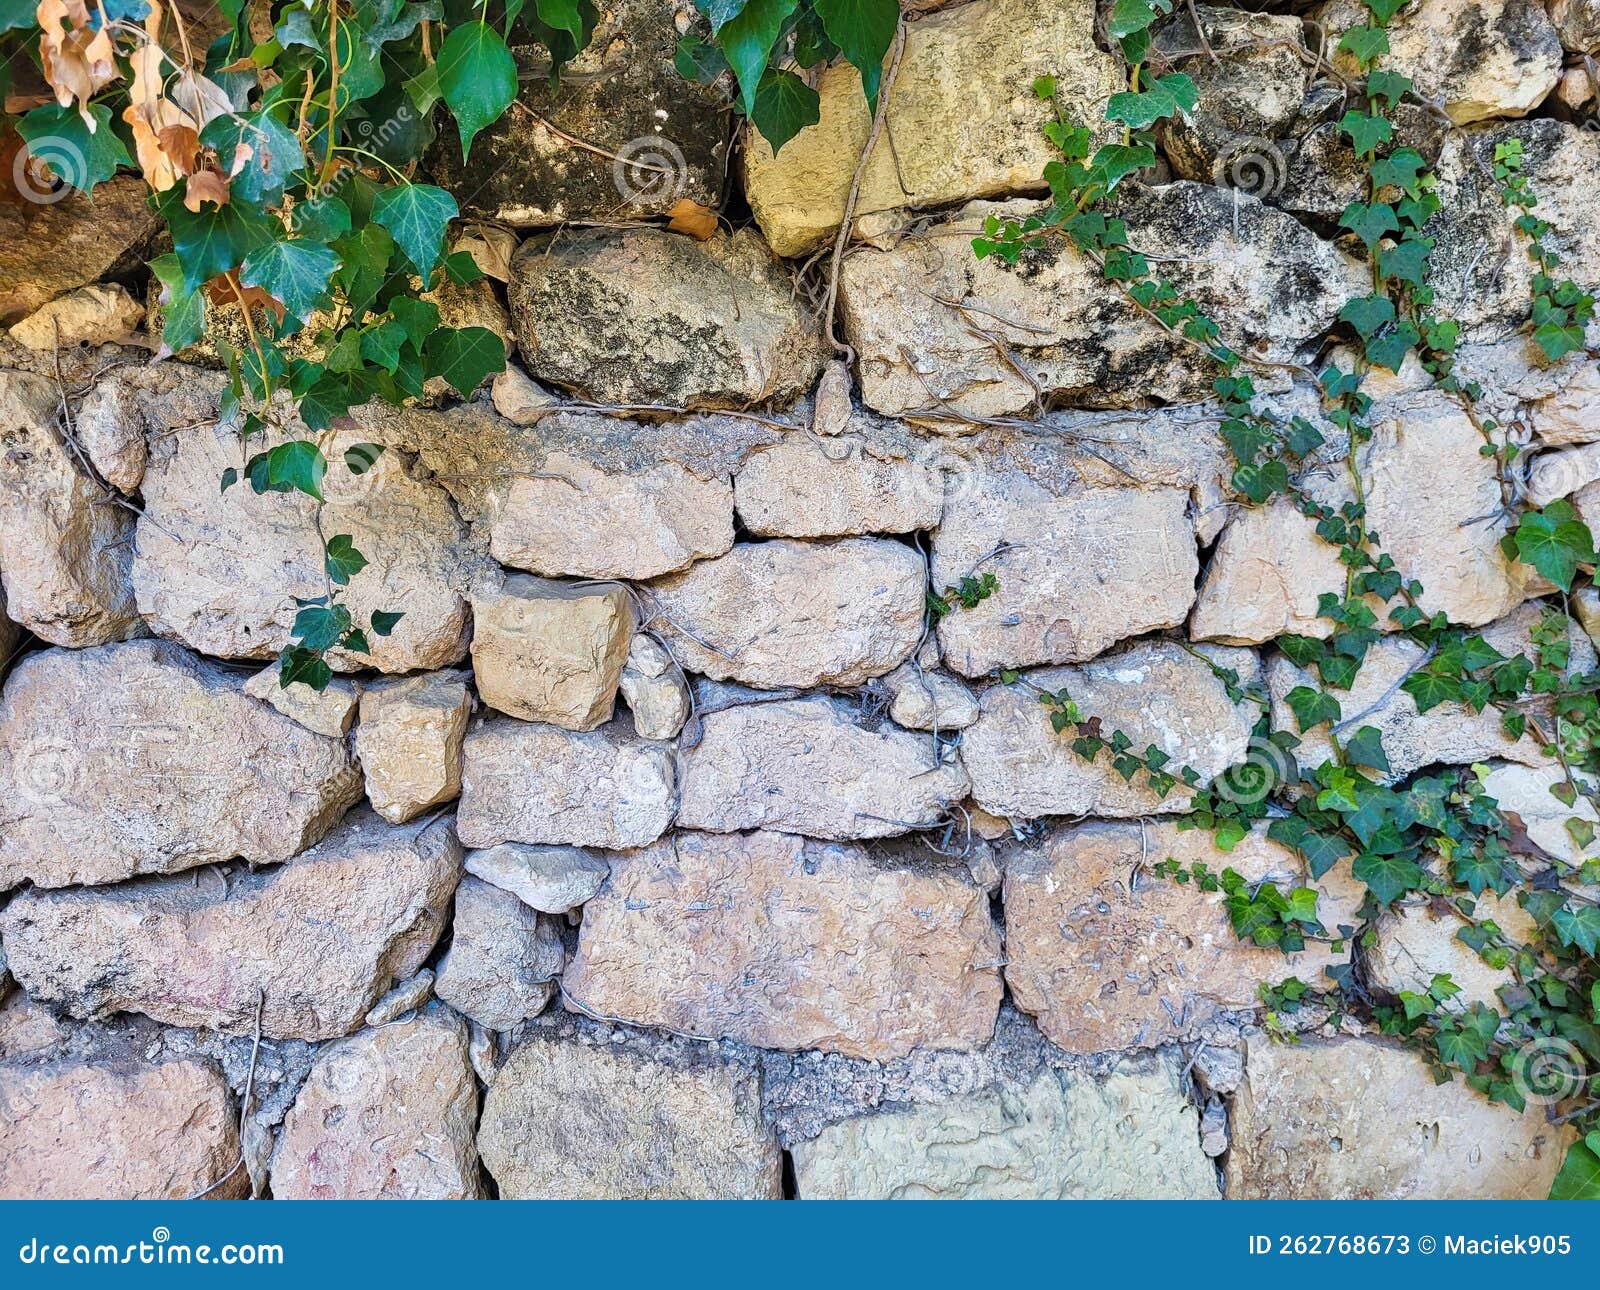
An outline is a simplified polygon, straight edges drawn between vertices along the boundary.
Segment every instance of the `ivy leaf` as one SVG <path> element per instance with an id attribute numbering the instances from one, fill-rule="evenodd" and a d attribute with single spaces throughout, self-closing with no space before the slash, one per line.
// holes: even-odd
<path id="1" fill-rule="evenodd" d="M 711 84 L 723 73 L 729 70 L 728 64 L 720 49 L 691 35 L 681 37 L 674 53 L 674 67 L 685 80 L 705 85 Z"/>
<path id="2" fill-rule="evenodd" d="M 848 62 L 860 72 L 870 112 L 876 115 L 883 62 L 895 35 L 900 13 L 898 0 L 814 0 L 813 8 L 821 19 L 825 33 L 838 47 Z"/>
<path id="3" fill-rule="evenodd" d="M 1549 1198 L 1553 1200 L 1600 1200 L 1600 1131 L 1590 1132 L 1582 1142 L 1574 1142 L 1569 1147 L 1561 1168 L 1552 1185 Z"/>
<path id="4" fill-rule="evenodd" d="M 468 397 L 489 374 L 503 370 L 505 365 L 505 349 L 501 338 L 489 329 L 480 327 L 441 328 L 428 337 L 424 352 L 428 373 L 443 377 L 463 399 Z"/>
<path id="5" fill-rule="evenodd" d="M 1290 690 L 1285 698 L 1295 716 L 1299 730 L 1305 732 L 1324 722 L 1336 721 L 1341 715 L 1340 704 L 1332 696 L 1308 686 L 1297 686 Z"/>
<path id="6" fill-rule="evenodd" d="M 1351 54 L 1357 62 L 1364 65 L 1372 63 L 1379 57 L 1390 52 L 1390 44 L 1386 33 L 1381 27 L 1361 25 L 1350 28 L 1345 32 L 1338 45 L 1338 51 Z"/>
<path id="7" fill-rule="evenodd" d="M 1359 202 L 1351 202 L 1340 217 L 1340 226 L 1349 229 L 1362 239 L 1370 251 L 1384 235 L 1400 231 L 1400 225 L 1394 208 L 1385 203 L 1366 204 Z"/>
<path id="8" fill-rule="evenodd" d="M 292 634 L 305 648 L 319 653 L 333 647 L 351 627 L 350 611 L 342 604 L 327 605 L 307 605 L 298 610 L 292 626 Z"/>
<path id="9" fill-rule="evenodd" d="M 1394 322 L 1397 310 L 1391 299 L 1385 295 L 1372 294 L 1350 300 L 1339 313 L 1339 319 L 1351 325 L 1365 339 L 1371 336 L 1384 326 Z"/>
<path id="10" fill-rule="evenodd" d="M 820 119 L 820 98 L 818 92 L 795 73 L 785 70 L 769 70 L 761 78 L 751 120 L 776 156 L 783 145 L 808 126 L 816 124 Z"/>
<path id="11" fill-rule="evenodd" d="M 577 41 L 581 42 L 584 35 L 584 22 L 576 0 L 534 0 L 534 6 L 540 22 L 554 29 L 567 32 Z"/>
<path id="12" fill-rule="evenodd" d="M 347 585 L 352 577 L 368 565 L 366 557 L 355 548 L 352 537 L 347 534 L 336 534 L 328 540 L 325 549 L 325 567 L 330 580 L 339 585 Z"/>
<path id="13" fill-rule="evenodd" d="M 158 199 L 158 208 L 165 219 L 172 237 L 175 251 L 183 270 L 183 281 L 186 291 L 195 291 L 212 278 L 233 271 L 253 250 L 272 241 L 275 224 L 263 210 L 246 203 L 228 203 L 219 207 L 206 203 L 199 212 L 191 212 L 185 207 L 180 189 L 175 188 Z"/>
<path id="14" fill-rule="evenodd" d="M 1392 136 L 1392 126 L 1386 117 L 1351 110 L 1346 112 L 1339 124 L 1340 130 L 1350 138 L 1355 151 L 1359 154 L 1373 153 L 1378 146 L 1389 141 Z"/>
<path id="15" fill-rule="evenodd" d="M 1460 681 L 1423 670 L 1412 674 L 1402 685 L 1402 689 L 1412 696 L 1419 713 L 1424 713 L 1443 703 L 1457 701 L 1460 696 Z"/>
<path id="16" fill-rule="evenodd" d="M 279 681 L 280 688 L 286 688 L 296 683 L 302 683 L 319 693 L 326 689 L 332 678 L 331 669 L 318 652 L 302 646 L 289 646 L 280 656 Z"/>
<path id="17" fill-rule="evenodd" d="M 346 449 L 343 455 L 345 465 L 351 473 L 358 476 L 363 474 L 373 466 L 385 450 L 384 445 L 373 443 L 361 443 Z"/>
<path id="18" fill-rule="evenodd" d="M 509 107 L 517 92 L 516 62 L 499 34 L 485 22 L 468 21 L 451 30 L 439 52 L 437 63 L 439 91 L 456 119 L 465 161 L 476 134 L 500 117 Z M 397 231 L 395 240 L 405 243 Z"/>
<path id="19" fill-rule="evenodd" d="M 76 107 L 69 108 L 54 103 L 30 110 L 15 122 L 17 133 L 30 145 L 29 152 L 36 161 L 44 163 L 64 183 L 80 191 L 87 192 L 111 177 L 119 165 L 132 166 L 133 162 L 122 141 L 111 128 L 111 111 L 102 104 L 90 104 L 88 109 L 96 125 L 92 134 Z"/>
<path id="20" fill-rule="evenodd" d="M 1192 80 L 1182 73 L 1173 73 L 1158 78 L 1140 92 L 1126 91 L 1112 95 L 1107 103 L 1106 116 L 1108 120 L 1121 122 L 1136 130 L 1147 129 L 1160 119 L 1177 116 L 1194 108 L 1198 95 Z"/>
<path id="21" fill-rule="evenodd" d="M 1547 321 L 1538 326 L 1532 334 L 1532 338 L 1550 361 L 1557 361 L 1568 353 L 1584 348 L 1585 336 L 1583 328 L 1575 324 Z"/>
<path id="22" fill-rule="evenodd" d="M 1386 773 L 1390 772 L 1391 766 L 1382 746 L 1381 732 L 1375 727 L 1363 725 L 1345 742 L 1345 754 L 1348 761 Z"/>
<path id="23" fill-rule="evenodd" d="M 326 460 L 314 441 L 298 439 L 284 443 L 252 459 L 247 471 L 252 488 L 258 493 L 299 491 L 319 501 L 323 500 L 321 485 L 326 469 Z"/>
<path id="24" fill-rule="evenodd" d="M 37 4 L 32 0 L 0 0 L 0 32 L 15 29 L 26 29 L 35 26 L 37 22 Z"/>
<path id="25" fill-rule="evenodd" d="M 1156 163 L 1155 149 L 1149 145 L 1132 145 L 1112 144 L 1103 146 L 1096 151 L 1092 164 L 1093 168 L 1101 174 L 1103 184 L 1107 193 L 1113 192 L 1125 177 Z"/>
<path id="26" fill-rule="evenodd" d="M 188 289 L 185 284 L 183 267 L 175 254 L 169 253 L 150 261 L 150 268 L 161 285 L 160 299 L 163 323 L 162 344 L 166 352 L 175 353 L 200 340 L 206 331 L 206 305 L 203 291 Z"/>
<path id="27" fill-rule="evenodd" d="M 1414 861 L 1399 855 L 1380 856 L 1369 852 L 1364 852 L 1356 858 L 1352 868 L 1353 876 L 1368 887 L 1381 904 L 1388 905 L 1422 883 L 1423 872 Z"/>
<path id="28" fill-rule="evenodd" d="M 382 611 L 374 611 L 371 616 L 371 626 L 374 633 L 381 637 L 388 637 L 404 616 L 404 612 Z"/>
<path id="29" fill-rule="evenodd" d="M 1530 565 L 1564 591 L 1570 591 L 1579 564 L 1593 564 L 1597 560 L 1591 533 L 1569 501 L 1559 498 L 1540 511 L 1525 511 L 1516 530 L 1503 541 L 1510 546 L 1507 553 Z"/>
<path id="30" fill-rule="evenodd" d="M 336 254 L 326 246 L 302 238 L 271 243 L 252 252 L 244 260 L 238 279 L 243 285 L 261 287 L 281 303 L 292 316 L 303 322 L 321 305 L 327 302 L 332 278 L 340 263 Z"/>
<path id="31" fill-rule="evenodd" d="M 1116 0 L 1106 26 L 1107 34 L 1116 40 L 1147 29 L 1155 22 L 1157 15 L 1157 5 L 1148 0 Z M 1163 8 L 1171 8 L 1169 3 Z"/>
<path id="32" fill-rule="evenodd" d="M 776 42 L 785 22 L 798 6 L 799 0 L 748 0 L 719 23 L 713 13 L 714 32 L 739 84 L 742 107 L 747 115 L 753 115 L 761 79 L 768 66 Z M 715 10 L 732 6 L 713 6 Z"/>
<path id="33" fill-rule="evenodd" d="M 449 223 L 459 212 L 455 199 L 443 189 L 435 186 L 409 183 L 383 190 L 373 202 L 372 219 L 390 234 L 422 278 L 424 287 L 430 287 L 434 270 L 442 255 L 445 234 Z"/>
<path id="34" fill-rule="evenodd" d="M 268 110 L 264 109 L 244 116 L 220 115 L 209 122 L 201 132 L 201 143 L 216 150 L 225 173 L 231 174 L 230 200 L 269 206 L 278 204 L 292 176 L 306 167 L 306 159 L 299 137 Z M 235 174 L 235 161 L 242 145 L 250 150 Z"/>

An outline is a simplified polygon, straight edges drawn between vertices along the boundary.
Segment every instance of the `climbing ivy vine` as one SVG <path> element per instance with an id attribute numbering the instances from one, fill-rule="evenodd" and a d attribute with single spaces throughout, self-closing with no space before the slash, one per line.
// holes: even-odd
<path id="1" fill-rule="evenodd" d="M 1600 902 L 1600 858 L 1571 865 L 1540 848 L 1486 790 L 1487 767 L 1426 773 L 1395 783 L 1380 730 L 1343 706 L 1371 647 L 1390 631 L 1416 642 L 1423 655 L 1401 684 L 1422 713 L 1449 702 L 1474 713 L 1495 709 L 1509 738 L 1531 737 L 1563 773 L 1552 792 L 1571 811 L 1566 830 L 1581 851 L 1591 851 L 1596 830 L 1577 800 L 1600 801 L 1600 674 L 1569 676 L 1568 615 L 1547 608 L 1526 654 L 1507 654 L 1422 607 L 1423 585 L 1397 566 L 1367 521 L 1359 456 L 1373 435 L 1367 374 L 1416 358 L 1437 388 L 1457 398 L 1503 471 L 1517 449 L 1478 405 L 1483 391 L 1455 371 L 1459 325 L 1433 308 L 1428 223 L 1441 208 L 1434 177 L 1416 150 L 1395 145 L 1390 112 L 1415 91 L 1409 78 L 1380 66 L 1389 49 L 1387 26 L 1408 0 L 1363 0 L 1367 19 L 1343 33 L 1337 49 L 1357 66 L 1340 129 L 1365 174 L 1365 191 L 1338 220 L 1368 261 L 1371 289 L 1341 311 L 1354 362 L 1328 362 L 1316 377 L 1331 438 L 1303 416 L 1282 417 L 1261 406 L 1248 359 L 1226 346 L 1214 321 L 1132 245 L 1115 205 L 1117 187 L 1156 160 L 1154 126 L 1195 108 L 1197 90 L 1187 75 L 1147 71 L 1151 27 L 1173 8 L 1172 0 L 1117 0 L 1107 26 L 1128 65 L 1128 90 L 1110 97 L 1102 127 L 1056 117 L 1044 130 L 1060 155 L 1044 171 L 1053 200 L 1025 220 L 990 219 L 972 245 L 977 256 L 1017 264 L 1032 244 L 1062 236 L 1159 325 L 1215 360 L 1220 435 L 1236 460 L 1232 486 L 1254 505 L 1286 498 L 1338 552 L 1346 579 L 1319 598 L 1326 634 L 1279 636 L 1276 646 L 1309 677 L 1285 696 L 1297 730 L 1273 730 L 1267 697 L 1212 663 L 1234 701 L 1260 705 L 1252 758 L 1210 780 L 1082 711 L 1069 692 L 1036 692 L 1055 728 L 1087 762 L 1106 757 L 1115 772 L 1165 798 L 1182 785 L 1190 800 L 1178 827 L 1208 829 L 1226 854 L 1263 821 L 1268 836 L 1299 854 L 1314 882 L 1342 863 L 1366 891 L 1358 916 L 1368 927 L 1406 901 L 1459 920 L 1458 939 L 1513 982 L 1500 991 L 1503 1013 L 1482 1000 L 1465 1001 L 1447 974 L 1392 1001 L 1371 999 L 1347 966 L 1329 970 L 1326 987 L 1293 980 L 1262 990 L 1275 1017 L 1321 994 L 1333 1016 L 1362 1007 L 1381 1031 L 1419 1049 L 1442 1080 L 1458 1075 L 1489 1098 L 1523 1110 L 1535 1100 L 1588 1132 L 1570 1148 L 1552 1195 L 1600 1198 Z M 1550 362 L 1582 349 L 1595 301 L 1559 272 L 1516 139 L 1496 147 L 1493 171 L 1534 267 L 1528 337 Z M 1321 925 L 1314 886 L 1289 890 L 1169 859 L 1154 866 L 1157 875 L 1218 893 L 1239 938 L 1292 954 L 1319 940 L 1341 951 L 1356 929 Z M 1502 543 L 1508 557 L 1529 564 L 1564 594 L 1597 559 L 1589 531 L 1565 500 L 1522 511 Z M 1337 507 L 1315 501 L 1300 484 L 1305 468 L 1334 454 L 1347 463 L 1350 499 Z M 1539 930 L 1532 946 L 1510 939 L 1482 905 L 1487 896 L 1514 896 Z M 1302 766 L 1295 753 L 1313 732 L 1333 756 Z M 1034 93 L 1054 104 L 1055 84 L 1045 77 Z"/>

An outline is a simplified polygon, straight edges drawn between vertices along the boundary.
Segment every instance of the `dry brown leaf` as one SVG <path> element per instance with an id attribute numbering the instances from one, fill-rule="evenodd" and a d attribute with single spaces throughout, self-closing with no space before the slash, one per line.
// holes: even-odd
<path id="1" fill-rule="evenodd" d="M 687 198 L 681 198 L 668 210 L 669 222 L 667 226 L 670 231 L 687 235 L 703 241 L 713 236 L 718 230 L 718 216 L 715 211 Z"/>
<path id="2" fill-rule="evenodd" d="M 131 56 L 132 80 L 129 94 L 130 102 L 121 115 L 131 128 L 137 158 L 142 172 L 154 191 L 163 192 L 173 187 L 179 175 L 175 162 L 166 152 L 161 142 L 160 132 L 172 126 L 194 127 L 193 122 L 163 97 L 163 66 L 167 59 L 153 42 L 139 46 Z"/>
<path id="3" fill-rule="evenodd" d="M 93 29 L 84 0 L 40 0 L 36 13 L 41 32 L 39 52 L 42 72 L 60 106 L 69 107 L 77 103 L 79 112 L 91 133 L 97 128 L 90 110 L 90 99 L 104 86 L 120 78 L 110 37 L 106 31 Z"/>
<path id="4" fill-rule="evenodd" d="M 182 122 L 165 126 L 157 132 L 158 141 L 162 152 L 171 162 L 178 175 L 190 175 L 200 170 L 201 147 L 198 133 L 190 123 Z"/>
<path id="5" fill-rule="evenodd" d="M 243 303 L 254 312 L 258 309 L 267 309 L 272 311 L 280 323 L 286 315 L 286 308 L 265 289 L 255 286 L 238 285 L 237 295 L 234 284 L 226 277 L 218 276 L 206 283 L 204 288 L 211 303 L 220 306 L 230 305 L 239 306 L 242 295 Z"/>
<path id="6" fill-rule="evenodd" d="M 184 206 L 192 212 L 198 213 L 203 203 L 210 202 L 219 207 L 227 204 L 230 196 L 228 181 L 221 175 L 214 171 L 202 169 L 188 176 L 185 185 Z"/>

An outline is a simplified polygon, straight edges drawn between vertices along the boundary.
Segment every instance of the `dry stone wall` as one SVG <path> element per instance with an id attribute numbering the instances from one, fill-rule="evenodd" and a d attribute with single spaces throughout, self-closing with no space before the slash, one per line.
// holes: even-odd
<path id="1" fill-rule="evenodd" d="M 487 130 L 466 169 L 444 148 L 429 163 L 462 197 L 464 243 L 500 267 L 467 307 L 506 337 L 513 365 L 466 401 L 434 390 L 412 409 L 358 408 L 328 446 L 382 445 L 373 470 L 330 480 L 324 523 L 352 535 L 371 563 L 349 582 L 351 605 L 406 613 L 368 655 L 334 652 L 328 689 L 280 688 L 273 666 L 301 598 L 323 589 L 313 504 L 305 496 L 217 489 L 243 448 L 217 425 L 222 378 L 202 348 L 155 364 L 139 268 L 155 228 L 133 179 L 37 209 L 0 209 L 0 659 L 0 1195 L 368 1197 L 1150 1197 L 1543 1196 L 1562 1158 L 1563 1129 L 1432 1080 L 1415 1056 L 1316 1006 L 1274 1021 L 1304 1042 L 1270 1039 L 1257 987 L 1335 967 L 1381 999 L 1444 970 L 1489 1003 L 1500 981 L 1420 905 L 1361 927 L 1359 886 L 1338 866 L 1315 884 L 1319 918 L 1347 939 L 1289 958 L 1236 941 L 1218 894 L 1151 875 L 1167 856 L 1291 888 L 1308 883 L 1300 860 L 1257 830 L 1229 854 L 1167 819 L 1186 805 L 1074 756 L 1037 699 L 1051 690 L 1209 778 L 1264 751 L 1229 674 L 1269 689 L 1278 719 L 1300 674 L 1273 638 L 1327 632 L 1316 603 L 1344 571 L 1296 508 L 1233 496 L 1206 365 L 1061 244 L 1009 266 L 966 249 L 985 216 L 1033 210 L 1047 157 L 1031 77 L 1055 73 L 1067 108 L 1090 121 L 1119 82 L 1088 0 L 922 5 L 857 195 L 830 344 L 812 254 L 836 235 L 869 125 L 853 69 L 822 73 L 822 120 L 781 151 L 734 129 L 723 91 L 679 81 L 670 57 L 686 4 L 620 0 L 558 100 L 530 73 L 519 112 Z M 1583 354 L 1548 366 L 1517 333 L 1528 282 L 1481 162 L 1515 136 L 1571 276 L 1600 286 L 1600 139 L 1555 92 L 1566 63 L 1600 46 L 1600 9 L 1586 0 L 1418 0 L 1393 25 L 1394 59 L 1437 105 L 1401 124 L 1441 173 L 1435 290 L 1467 326 L 1460 364 L 1531 450 L 1532 494 L 1600 512 L 1600 380 Z M 1354 170 L 1296 3 L 1267 14 L 1199 4 L 1157 37 L 1201 84 L 1198 111 L 1164 130 L 1162 164 L 1120 199 L 1133 243 L 1159 252 L 1237 347 L 1271 364 L 1281 406 L 1317 415 L 1301 365 L 1339 342 L 1335 319 L 1366 273 L 1335 233 Z M 1504 555 L 1500 484 L 1471 421 L 1408 370 L 1385 381 L 1356 463 L 1373 526 L 1437 611 L 1508 644 L 1527 640 L 1546 583 Z M 1351 699 L 1387 737 L 1393 777 L 1475 762 L 1540 853 L 1577 856 L 1538 746 L 1450 704 L 1424 713 L 1396 687 L 1420 646 L 1381 642 Z M 729 216 L 705 241 L 666 229 L 667 202 L 614 189 L 608 164 L 569 139 L 670 141 L 683 195 Z M 989 573 L 992 595 L 930 617 L 929 596 Z M 1331 464 L 1307 482 L 1335 505 L 1352 486 Z M 1241 139 L 1279 173 L 1241 179 Z M 1337 32 L 1353 6 L 1332 0 L 1313 15 Z"/>

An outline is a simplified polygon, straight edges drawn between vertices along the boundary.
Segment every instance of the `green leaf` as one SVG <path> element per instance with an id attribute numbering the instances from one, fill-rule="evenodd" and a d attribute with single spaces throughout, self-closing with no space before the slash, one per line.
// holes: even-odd
<path id="1" fill-rule="evenodd" d="M 1306 686 L 1296 686 L 1284 698 L 1295 715 L 1299 731 L 1304 732 L 1324 722 L 1337 721 L 1341 714 L 1340 705 L 1336 699 L 1319 690 Z"/>
<path id="2" fill-rule="evenodd" d="M 1156 5 L 1149 0 L 1116 0 L 1106 24 L 1107 34 L 1116 40 L 1147 29 L 1155 22 L 1157 15 Z M 1163 8 L 1170 9 L 1170 3 Z"/>
<path id="3" fill-rule="evenodd" d="M 244 261 L 238 278 L 243 285 L 258 287 L 268 292 L 284 306 L 290 315 L 303 322 L 319 307 L 328 302 L 332 277 L 341 263 L 334 252 L 320 243 L 299 239 L 271 243 L 251 252 Z"/>
<path id="4" fill-rule="evenodd" d="M 1193 82 L 1186 74 L 1172 73 L 1150 82 L 1144 90 L 1137 92 L 1126 91 L 1112 95 L 1107 103 L 1106 116 L 1108 120 L 1121 122 L 1136 130 L 1147 129 L 1159 120 L 1179 115 L 1194 108 L 1198 96 Z"/>
<path id="5" fill-rule="evenodd" d="M 1390 772 L 1391 766 L 1382 746 L 1381 732 L 1373 726 L 1362 726 L 1345 743 L 1344 749 L 1347 761 L 1386 773 Z"/>
<path id="6" fill-rule="evenodd" d="M 883 61 L 894 38 L 900 15 L 898 0 L 814 0 L 814 10 L 821 19 L 826 34 L 838 47 L 848 62 L 860 72 L 870 112 L 876 113 Z"/>
<path id="7" fill-rule="evenodd" d="M 361 443 L 346 449 L 343 455 L 345 465 L 352 474 L 359 476 L 371 468 L 385 450 L 384 445 L 373 443 Z"/>
<path id="8" fill-rule="evenodd" d="M 487 23 L 469 20 L 451 30 L 439 52 L 437 63 L 439 91 L 457 120 L 464 160 L 469 155 L 473 138 L 507 110 L 517 93 L 517 71 L 515 61 L 501 36 Z M 395 239 L 405 245 L 397 231 Z"/>
<path id="9" fill-rule="evenodd" d="M 794 73 L 786 70 L 776 71 L 769 69 L 762 77 L 753 111 L 750 118 L 755 127 L 771 147 L 775 156 L 787 142 L 802 130 L 820 121 L 820 98 L 817 91 Z"/>
<path id="10" fill-rule="evenodd" d="M 1553 1200 L 1600 1200 L 1600 1131 L 1589 1133 L 1582 1142 L 1574 1142 L 1569 1147 L 1561 1168 L 1552 1185 L 1549 1198 Z"/>
<path id="11" fill-rule="evenodd" d="M 714 33 L 738 81 L 743 111 L 752 116 L 761 80 L 769 64 L 775 43 L 786 21 L 798 6 L 799 0 L 748 0 L 719 23 L 713 15 Z"/>
<path id="12" fill-rule="evenodd" d="M 371 626 L 374 633 L 381 637 L 388 637 L 404 616 L 404 612 L 380 611 L 374 611 L 371 616 Z"/>
<path id="13" fill-rule="evenodd" d="M 1570 591 L 1579 564 L 1594 564 L 1597 560 L 1591 533 L 1569 501 L 1559 498 L 1540 511 L 1525 511 L 1516 530 L 1506 538 L 1517 558 L 1533 567 L 1564 591 Z"/>
<path id="14" fill-rule="evenodd" d="M 349 534 L 336 534 L 328 539 L 325 548 L 325 568 L 332 581 L 339 585 L 347 585 L 351 578 L 367 566 L 368 560 L 355 547 Z"/>
<path id="15" fill-rule="evenodd" d="M 252 487 L 256 493 L 299 491 L 319 501 L 323 500 L 321 485 L 326 469 L 326 461 L 316 444 L 309 440 L 291 440 L 255 457 L 247 469 Z"/>
<path id="16" fill-rule="evenodd" d="M 224 172 L 233 176 L 230 182 L 230 199 L 265 206 L 278 205 L 294 174 L 305 168 L 306 158 L 299 137 L 266 109 L 243 116 L 221 115 L 209 122 L 201 132 L 201 142 L 216 150 Z M 242 145 L 250 151 L 235 172 L 235 162 Z"/>
<path id="17" fill-rule="evenodd" d="M 279 681 L 280 688 L 287 688 L 294 683 L 302 683 L 319 693 L 326 689 L 332 678 L 331 669 L 318 652 L 302 647 L 292 646 L 285 649 L 280 656 Z"/>
<path id="18" fill-rule="evenodd" d="M 1395 321 L 1396 315 L 1395 305 L 1387 296 L 1374 294 L 1353 299 L 1346 304 L 1340 312 L 1339 319 L 1351 325 L 1364 339 L 1371 336 L 1381 328 Z"/>
<path id="19" fill-rule="evenodd" d="M 1108 144 L 1096 150 L 1091 166 L 1102 175 L 1102 181 L 1107 193 L 1113 192 L 1124 178 L 1144 168 L 1155 164 L 1156 156 L 1154 148 L 1149 145 L 1134 145 Z"/>
<path id="20" fill-rule="evenodd" d="M 449 222 L 459 214 L 455 199 L 443 189 L 432 185 L 406 184 L 383 190 L 374 201 L 372 215 L 377 224 L 388 231 L 422 279 L 424 287 L 431 287 L 433 272 L 443 253 L 444 238 Z"/>
<path id="21" fill-rule="evenodd" d="M 184 205 L 180 189 L 175 188 L 158 199 L 158 208 L 166 221 L 183 274 L 184 288 L 194 292 L 212 278 L 235 269 L 254 250 L 272 240 L 276 225 L 264 211 L 245 203 L 228 203 L 220 207 L 205 204 L 199 212 L 190 212 Z"/>
<path id="22" fill-rule="evenodd" d="M 183 267 L 175 254 L 168 253 L 150 261 L 150 268 L 161 285 L 160 299 L 163 325 L 162 342 L 166 352 L 175 353 L 200 340 L 206 331 L 206 306 L 203 292 L 186 288 Z"/>
<path id="23" fill-rule="evenodd" d="M 75 106 L 69 109 L 54 103 L 30 110 L 15 122 L 17 133 L 28 143 L 30 156 L 37 162 L 42 162 L 64 183 L 80 191 L 87 192 L 111 177 L 119 165 L 132 166 L 133 162 L 122 141 L 112 129 L 110 109 L 100 103 L 91 104 L 88 109 L 97 126 L 92 134 Z"/>
<path id="24" fill-rule="evenodd" d="M 1532 338 L 1550 361 L 1556 361 L 1571 352 L 1585 348 L 1585 330 L 1576 324 L 1547 321 L 1538 326 L 1532 333 Z"/>
<path id="25" fill-rule="evenodd" d="M 534 6 L 540 22 L 554 29 L 567 32 L 581 42 L 584 35 L 585 25 L 576 0 L 534 0 Z"/>
<path id="26" fill-rule="evenodd" d="M 340 604 L 328 605 L 306 605 L 297 612 L 292 627 L 292 634 L 306 649 L 320 652 L 333 647 L 350 628 L 351 618 L 348 609 Z"/>
<path id="27" fill-rule="evenodd" d="M 1378 146 L 1389 141 L 1392 136 L 1392 125 L 1385 117 L 1352 110 L 1346 112 L 1339 125 L 1342 132 L 1349 137 L 1357 154 L 1373 153 Z"/>
<path id="28" fill-rule="evenodd" d="M 1393 207 L 1385 203 L 1366 204 L 1359 202 L 1351 202 L 1340 217 L 1340 226 L 1351 229 L 1371 250 L 1384 235 L 1400 231 L 1400 225 Z"/>
<path id="29" fill-rule="evenodd" d="M 28 29 L 37 25 L 37 3 L 33 0 L 0 0 L 0 32 L 16 29 Z"/>
<path id="30" fill-rule="evenodd" d="M 1423 879 L 1422 870 L 1415 862 L 1401 855 L 1380 856 L 1365 851 L 1357 857 L 1352 867 L 1353 876 L 1359 881 L 1365 883 L 1380 903 L 1387 905 L 1419 886 Z"/>
<path id="31" fill-rule="evenodd" d="M 1443 703 L 1459 701 L 1461 691 L 1459 681 L 1426 671 L 1420 671 L 1413 674 L 1404 681 L 1401 688 L 1413 698 L 1419 713 L 1424 713 Z"/>
<path id="32" fill-rule="evenodd" d="M 1369 64 L 1391 50 L 1386 32 L 1380 27 L 1362 25 L 1353 27 L 1345 32 L 1338 45 L 1338 51 L 1350 53 L 1361 65 Z"/>
<path id="33" fill-rule="evenodd" d="M 505 349 L 501 338 L 489 329 L 480 327 L 440 328 L 427 338 L 424 353 L 428 374 L 442 376 L 462 398 L 467 398 L 489 374 L 503 370 L 505 365 Z"/>

